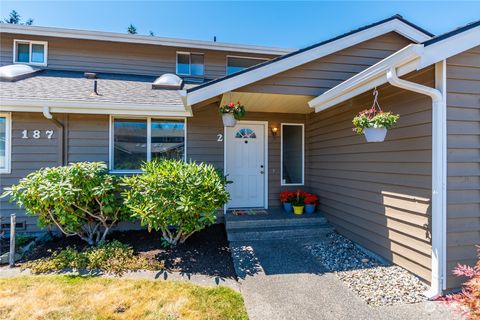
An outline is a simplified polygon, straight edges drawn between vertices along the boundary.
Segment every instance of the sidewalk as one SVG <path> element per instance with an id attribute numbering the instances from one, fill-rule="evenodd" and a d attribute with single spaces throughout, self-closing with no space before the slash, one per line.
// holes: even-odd
<path id="1" fill-rule="evenodd" d="M 378 307 L 370 307 L 342 283 L 333 273 L 329 273 L 311 254 L 303 248 L 307 241 L 314 243 L 322 240 L 316 238 L 283 241 L 277 240 L 233 242 L 230 245 L 232 249 L 236 271 L 239 276 L 240 288 L 251 320 L 296 319 L 393 319 L 455 319 L 448 309 L 438 302 L 426 302 L 414 304 Z"/>

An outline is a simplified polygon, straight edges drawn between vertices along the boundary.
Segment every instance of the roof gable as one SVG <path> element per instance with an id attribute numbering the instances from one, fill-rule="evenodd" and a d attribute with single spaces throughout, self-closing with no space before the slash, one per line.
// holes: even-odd
<path id="1" fill-rule="evenodd" d="M 420 44 L 412 44 L 406 47 L 338 85 L 313 99 L 309 103 L 310 107 L 314 108 L 318 112 L 343 102 L 364 92 L 370 90 L 387 82 L 386 71 L 393 67 L 397 69 L 398 77 L 416 70 L 419 70 L 480 45 L 480 20 L 439 36 Z"/>
<path id="2" fill-rule="evenodd" d="M 297 51 L 293 52 L 231 75 L 211 81 L 203 85 L 187 90 L 186 95 L 186 100 L 188 105 L 192 105 L 218 95 L 247 85 L 293 68 L 357 44 L 391 32 L 395 32 L 417 43 L 430 39 L 432 35 L 426 31 L 406 21 L 400 16 L 397 15 L 392 17 L 347 33 L 319 43 Z"/>

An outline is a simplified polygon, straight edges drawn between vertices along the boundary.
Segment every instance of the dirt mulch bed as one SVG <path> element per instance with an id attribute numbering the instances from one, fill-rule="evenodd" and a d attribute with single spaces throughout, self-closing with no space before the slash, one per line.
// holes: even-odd
<path id="1" fill-rule="evenodd" d="M 136 253 L 147 257 L 151 259 L 156 259 L 165 263 L 165 271 L 170 272 L 179 272 L 191 274 L 200 274 L 234 279 L 236 277 L 231 257 L 224 225 L 218 224 L 207 228 L 202 231 L 191 236 L 184 244 L 180 244 L 173 248 L 163 248 L 161 245 L 161 234 L 157 232 L 149 232 L 146 230 L 133 230 L 129 231 L 115 232 L 109 235 L 108 240 L 117 240 L 132 246 Z M 61 250 L 69 246 L 74 247 L 79 250 L 86 247 L 86 243 L 79 238 L 73 236 L 71 237 L 61 237 L 35 246 L 23 259 L 23 261 L 37 259 L 51 256 L 52 252 Z"/>

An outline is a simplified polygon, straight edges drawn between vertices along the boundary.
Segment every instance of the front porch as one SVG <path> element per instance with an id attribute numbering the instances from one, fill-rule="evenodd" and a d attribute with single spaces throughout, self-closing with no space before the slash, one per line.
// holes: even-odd
<path id="1" fill-rule="evenodd" d="M 328 223 L 325 217 L 319 212 L 308 214 L 297 215 L 283 211 L 281 207 L 273 207 L 269 209 L 255 209 L 227 210 L 225 217 L 225 223 L 227 235 L 229 241 L 257 240 L 281 240 L 295 238 L 320 237 L 334 230 Z"/>

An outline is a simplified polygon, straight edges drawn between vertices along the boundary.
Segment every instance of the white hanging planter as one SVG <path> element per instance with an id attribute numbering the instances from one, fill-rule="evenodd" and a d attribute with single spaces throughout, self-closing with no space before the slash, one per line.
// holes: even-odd
<path id="1" fill-rule="evenodd" d="M 224 126 L 228 127 L 232 127 L 236 125 L 237 120 L 235 118 L 233 113 L 223 113 L 222 116 L 222 118 Z"/>
<path id="2" fill-rule="evenodd" d="M 365 137 L 367 142 L 383 142 L 385 139 L 387 133 L 387 129 L 385 128 L 365 128 L 363 131 Z"/>

